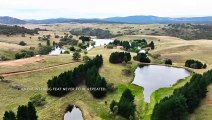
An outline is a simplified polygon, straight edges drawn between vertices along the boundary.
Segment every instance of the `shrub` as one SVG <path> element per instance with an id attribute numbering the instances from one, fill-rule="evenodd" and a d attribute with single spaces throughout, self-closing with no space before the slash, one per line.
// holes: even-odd
<path id="1" fill-rule="evenodd" d="M 172 65 L 172 60 L 170 59 L 166 59 L 164 62 L 165 64 Z"/>
<path id="2" fill-rule="evenodd" d="M 42 106 L 46 104 L 46 98 L 44 97 L 40 94 L 36 94 L 35 96 L 30 97 L 30 103 L 31 101 L 33 105 L 36 106 Z"/>
<path id="3" fill-rule="evenodd" d="M 19 45 L 23 46 L 27 45 L 24 41 L 20 41 L 19 44 Z"/>
<path id="4" fill-rule="evenodd" d="M 83 61 L 85 62 L 89 62 L 87 61 L 92 60 L 87 56 L 83 56 Z"/>
<path id="5" fill-rule="evenodd" d="M 75 47 L 71 46 L 69 49 L 71 50 L 69 51 L 75 51 L 76 50 Z"/>
<path id="6" fill-rule="evenodd" d="M 64 54 L 70 54 L 70 52 L 69 51 L 65 51 Z"/>

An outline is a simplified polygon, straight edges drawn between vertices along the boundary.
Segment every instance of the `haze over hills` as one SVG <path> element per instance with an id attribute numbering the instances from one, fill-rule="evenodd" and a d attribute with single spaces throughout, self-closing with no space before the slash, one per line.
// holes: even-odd
<path id="1" fill-rule="evenodd" d="M 136 16 L 118 17 L 113 17 L 102 19 L 95 18 L 93 19 L 83 19 L 85 18 L 80 19 L 62 18 L 58 18 L 39 20 L 23 20 L 11 17 L 5 16 L 4 17 L 0 17 L 0 24 L 24 24 L 28 23 L 35 24 L 44 24 L 63 23 L 73 22 L 86 23 L 121 23 L 140 24 L 173 24 L 184 23 L 203 24 L 212 24 L 212 16 L 204 17 L 192 17 L 174 18 L 166 17 L 148 16 Z"/>

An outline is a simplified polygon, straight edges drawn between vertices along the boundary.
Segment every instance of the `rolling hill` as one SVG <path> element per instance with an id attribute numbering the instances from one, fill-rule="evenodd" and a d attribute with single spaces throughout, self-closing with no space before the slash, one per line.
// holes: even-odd
<path id="1" fill-rule="evenodd" d="M 86 19 L 82 18 L 80 19 L 62 18 L 58 18 L 39 20 L 21 20 L 16 18 L 5 16 L 7 17 L 0 17 L 0 23 L 3 24 L 24 24 L 28 23 L 35 24 L 45 24 L 64 23 L 74 22 L 81 23 L 120 23 L 139 24 L 179 24 L 184 23 L 203 24 L 212 24 L 212 16 L 206 17 L 196 17 L 174 18 L 166 17 L 148 16 L 136 16 L 118 17 L 113 17 L 102 19 L 95 18 L 91 19 Z"/>

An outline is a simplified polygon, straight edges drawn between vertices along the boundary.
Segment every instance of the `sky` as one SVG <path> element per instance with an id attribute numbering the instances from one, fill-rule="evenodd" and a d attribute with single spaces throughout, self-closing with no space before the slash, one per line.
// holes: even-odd
<path id="1" fill-rule="evenodd" d="M 36 19 L 59 18 L 103 18 L 121 16 L 146 15 L 151 15 L 163 17 L 193 17 L 208 16 L 212 16 L 212 0 L 0 0 L 0 16 L 9 16 L 18 18 L 23 19 Z"/>

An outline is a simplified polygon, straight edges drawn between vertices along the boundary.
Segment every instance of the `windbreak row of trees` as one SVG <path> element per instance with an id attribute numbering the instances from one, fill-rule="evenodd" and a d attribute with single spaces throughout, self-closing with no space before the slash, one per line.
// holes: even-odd
<path id="1" fill-rule="evenodd" d="M 152 116 L 152 120 L 185 120 L 187 119 L 189 114 L 194 112 L 194 111 L 198 106 L 202 98 L 203 99 L 206 95 L 207 91 L 207 87 L 211 82 L 212 84 L 212 70 L 211 70 L 207 72 L 206 72 L 202 75 L 198 74 L 194 74 L 191 79 L 189 83 L 188 83 L 184 86 L 174 91 L 173 95 L 170 96 L 163 99 L 157 104 L 155 105 Z"/>
<path id="2" fill-rule="evenodd" d="M 98 75 L 98 70 L 103 64 L 103 60 L 102 55 L 97 55 L 95 58 L 89 61 L 85 64 L 80 65 L 72 70 L 62 73 L 58 76 L 53 77 L 52 79 L 48 80 L 47 85 L 48 83 L 48 94 L 59 97 L 63 96 L 72 90 L 72 88 L 75 88 L 85 80 L 87 86 L 93 95 L 93 96 L 98 98 L 103 97 L 106 93 L 106 88 L 107 82 L 106 84 L 105 78 L 100 77 L 99 73 Z"/>
<path id="3" fill-rule="evenodd" d="M 131 60 L 131 56 L 130 53 L 126 52 L 114 52 L 112 53 L 111 54 L 109 60 L 110 63 L 116 63 L 114 64 L 119 63 L 126 62 L 126 63 Z"/>
<path id="4" fill-rule="evenodd" d="M 9 35 L 24 34 L 30 34 L 31 35 L 38 34 L 38 30 L 36 29 L 33 30 L 25 28 L 26 27 L 20 27 L 16 25 L 14 26 L 0 25 L 0 34 L 5 35 Z"/>
<path id="5" fill-rule="evenodd" d="M 30 101 L 28 104 L 29 105 L 22 105 L 18 107 L 17 115 L 12 111 L 6 111 L 4 115 L 3 120 L 37 120 L 38 118 L 35 107 L 34 106 Z"/>
<path id="6" fill-rule="evenodd" d="M 196 69 L 200 69 L 208 67 L 206 66 L 208 65 L 201 63 L 203 62 L 196 60 L 190 59 L 185 62 L 185 66 L 188 67 Z"/>

